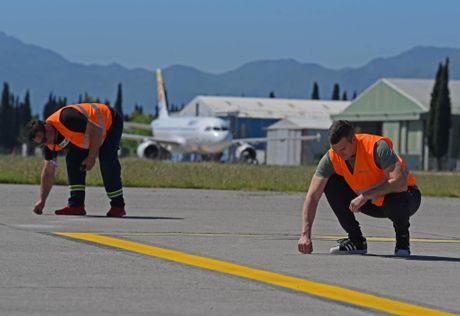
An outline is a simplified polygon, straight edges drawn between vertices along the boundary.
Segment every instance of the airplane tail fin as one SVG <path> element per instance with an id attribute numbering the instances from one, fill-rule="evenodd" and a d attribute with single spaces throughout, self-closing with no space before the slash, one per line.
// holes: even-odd
<path id="1" fill-rule="evenodd" d="M 156 71 L 157 87 L 157 101 L 159 109 L 159 118 L 166 118 L 170 115 L 168 115 L 167 104 L 165 96 L 164 86 L 162 77 L 161 73 L 161 69 L 157 69 Z"/>

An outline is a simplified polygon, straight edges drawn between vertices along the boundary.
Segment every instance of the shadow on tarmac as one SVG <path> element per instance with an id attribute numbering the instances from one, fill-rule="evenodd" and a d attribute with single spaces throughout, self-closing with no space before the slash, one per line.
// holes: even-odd
<path id="1" fill-rule="evenodd" d="M 85 217 L 100 218 L 119 219 L 123 219 L 146 220 L 184 220 L 184 218 L 176 217 L 171 217 L 151 216 L 133 216 L 113 217 L 108 217 L 105 215 L 85 215 Z"/>
<path id="2" fill-rule="evenodd" d="M 460 258 L 452 257 L 432 256 L 416 255 L 412 255 L 409 257 L 397 257 L 393 255 L 386 255 L 368 254 L 364 255 L 366 256 L 379 257 L 384 258 L 388 258 L 400 260 L 421 261 L 435 261 L 456 262 L 460 262 Z"/>

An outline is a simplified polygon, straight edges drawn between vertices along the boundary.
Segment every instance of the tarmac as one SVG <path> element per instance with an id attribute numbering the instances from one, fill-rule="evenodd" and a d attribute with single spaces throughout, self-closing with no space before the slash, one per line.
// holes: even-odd
<path id="1" fill-rule="evenodd" d="M 133 188 L 124 188 L 127 216 L 123 218 L 107 218 L 108 200 L 102 187 L 87 187 L 86 206 L 87 216 L 56 216 L 53 211 L 67 204 L 68 187 L 54 186 L 42 215 L 34 215 L 32 210 L 39 193 L 39 186 L 0 184 L 0 315 L 365 315 L 388 314 L 437 315 L 460 314 L 460 199 L 423 197 L 421 208 L 411 219 L 411 246 L 413 255 L 409 258 L 394 258 L 394 234 L 390 220 L 372 218 L 362 214 L 357 217 L 368 240 L 369 253 L 365 255 L 329 255 L 328 251 L 344 233 L 324 198 L 320 202 L 313 229 L 314 254 L 301 255 L 296 249 L 300 231 L 300 212 L 305 193 L 250 192 L 234 191 Z"/>

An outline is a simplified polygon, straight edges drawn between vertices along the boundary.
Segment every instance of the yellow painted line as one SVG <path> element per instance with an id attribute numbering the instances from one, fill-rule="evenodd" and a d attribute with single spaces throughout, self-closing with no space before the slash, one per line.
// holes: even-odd
<path id="1" fill-rule="evenodd" d="M 119 236 L 176 236 L 199 237 L 251 237 L 255 238 L 266 237 L 298 237 L 297 235 L 279 234 L 265 234 L 231 233 L 222 233 L 178 232 L 158 232 L 154 233 L 144 232 L 137 233 L 123 232 L 106 232 L 104 233 L 99 233 L 100 235 Z M 460 239 L 442 239 L 420 238 L 410 238 L 411 242 L 430 243 L 460 243 Z M 335 240 L 347 237 L 345 236 L 315 235 L 313 234 L 312 240 Z M 369 241 L 391 242 L 395 242 L 395 238 L 391 237 L 377 237 L 379 236 L 372 237 L 365 237 Z"/>
<path id="2" fill-rule="evenodd" d="M 260 234 L 238 233 L 217 233 L 195 232 L 142 232 L 138 233 L 124 232 L 105 232 L 103 233 L 98 233 L 99 235 L 120 236 L 176 236 L 199 237 L 267 237 L 286 236 L 288 235 L 270 234 Z"/>
<path id="3" fill-rule="evenodd" d="M 398 315 L 455 315 L 446 312 L 416 305 L 402 302 L 356 291 L 299 278 L 275 273 L 268 271 L 256 269 L 232 263 L 185 253 L 115 238 L 96 234 L 88 233 L 55 232 L 56 235 L 82 240 L 143 254 L 201 268 L 219 272 L 282 287 L 320 297 L 348 304 L 376 310 Z"/>

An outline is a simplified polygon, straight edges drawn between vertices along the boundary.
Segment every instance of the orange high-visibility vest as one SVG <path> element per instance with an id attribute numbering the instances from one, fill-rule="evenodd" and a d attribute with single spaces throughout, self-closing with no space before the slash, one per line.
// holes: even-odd
<path id="1" fill-rule="evenodd" d="M 328 154 L 336 173 L 344 178 L 347 183 L 355 193 L 359 195 L 365 191 L 378 186 L 386 181 L 384 172 L 376 165 L 374 157 L 374 148 L 376 143 L 381 140 L 386 141 L 390 148 L 393 149 L 392 141 L 386 137 L 367 134 L 356 134 L 357 144 L 353 174 L 351 173 L 344 160 L 336 153 L 331 149 L 329 149 Z M 415 179 L 409 171 L 406 180 L 408 186 L 413 186 L 417 183 Z M 384 200 L 384 196 L 381 196 L 371 202 L 378 206 L 382 205 Z M 399 161 L 404 169 L 405 165 L 403 159 L 397 155 Z"/>
<path id="2" fill-rule="evenodd" d="M 51 115 L 47 118 L 46 123 L 50 124 L 57 129 L 58 132 L 64 136 L 64 140 L 60 145 L 70 142 L 79 148 L 88 149 L 90 145 L 89 135 L 82 133 L 69 130 L 60 122 L 60 115 L 62 111 L 67 108 L 72 108 L 80 112 L 90 121 L 102 127 L 103 133 L 102 143 L 105 139 L 108 131 L 112 124 L 112 115 L 108 106 L 104 104 L 94 103 L 83 103 L 81 104 L 69 105 L 62 108 Z M 46 145 L 50 150 L 59 151 L 63 149 L 64 146 L 57 145 Z"/>

